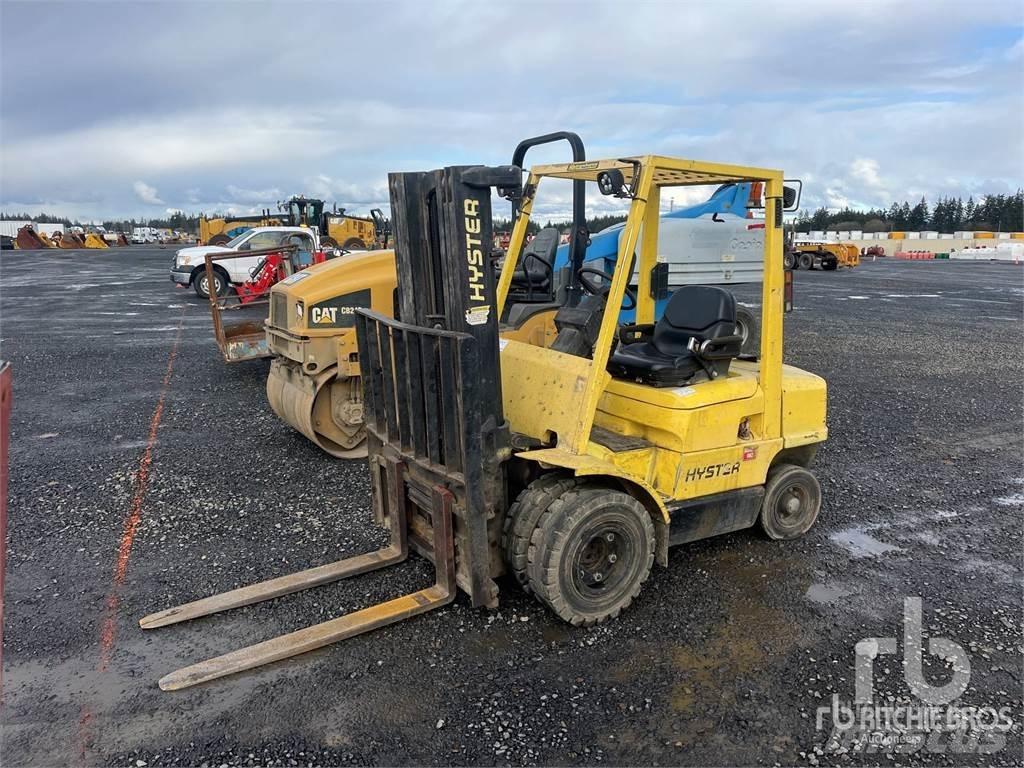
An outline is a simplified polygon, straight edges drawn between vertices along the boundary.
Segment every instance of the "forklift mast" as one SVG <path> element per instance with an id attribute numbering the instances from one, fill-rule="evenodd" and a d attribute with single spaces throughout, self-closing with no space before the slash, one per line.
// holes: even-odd
<path id="1" fill-rule="evenodd" d="M 503 424 L 498 341 L 498 315 L 496 307 L 496 285 L 491 257 L 493 234 L 491 208 L 492 186 L 515 197 L 521 184 L 522 171 L 516 166 L 466 166 L 423 172 L 389 174 L 397 278 L 397 314 L 404 324 L 467 334 L 474 338 L 478 365 L 478 390 L 485 404 L 484 422 L 496 426 Z"/>
<path id="2" fill-rule="evenodd" d="M 453 558 L 454 579 L 476 605 L 497 606 L 498 588 L 492 578 L 491 547 L 506 504 L 505 460 L 510 454 L 510 435 L 503 411 L 499 357 L 498 314 L 492 260 L 491 188 L 515 198 L 522 184 L 522 171 L 516 166 L 456 166 L 428 172 L 390 174 L 389 179 L 397 275 L 397 320 L 362 308 L 355 315 L 375 515 L 379 522 L 408 527 L 410 544 L 435 564 L 442 587 L 444 554 L 437 551 L 434 535 L 449 515 L 458 557 Z"/>

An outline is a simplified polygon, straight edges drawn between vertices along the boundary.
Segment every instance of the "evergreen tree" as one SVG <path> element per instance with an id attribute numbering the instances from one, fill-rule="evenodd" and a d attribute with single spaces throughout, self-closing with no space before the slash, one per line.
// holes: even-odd
<path id="1" fill-rule="evenodd" d="M 924 197 L 917 203 L 909 213 L 907 226 L 910 231 L 920 231 L 924 229 L 929 219 L 929 214 L 928 205 Z"/>

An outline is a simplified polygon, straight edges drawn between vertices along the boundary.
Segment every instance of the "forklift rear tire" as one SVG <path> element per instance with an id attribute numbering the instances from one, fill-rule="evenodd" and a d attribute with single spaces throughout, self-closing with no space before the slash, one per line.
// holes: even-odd
<path id="1" fill-rule="evenodd" d="M 366 245 L 360 238 L 350 238 L 341 246 L 343 250 L 366 250 Z"/>
<path id="2" fill-rule="evenodd" d="M 810 270 L 814 269 L 814 260 L 812 254 L 805 253 L 800 255 L 798 259 L 799 267 L 806 270 Z"/>
<path id="3" fill-rule="evenodd" d="M 811 472 L 799 466 L 790 464 L 779 464 L 769 471 L 759 519 L 762 528 L 769 538 L 777 540 L 794 539 L 809 530 L 816 520 L 820 509 L 822 496 L 819 482 Z"/>
<path id="4" fill-rule="evenodd" d="M 213 246 L 222 246 L 229 242 L 232 239 L 230 237 L 224 234 L 218 234 L 211 237 L 206 245 Z"/>
<path id="5" fill-rule="evenodd" d="M 205 270 L 201 270 L 195 277 L 192 283 L 194 291 L 200 298 L 205 299 L 209 298 L 206 275 Z M 217 297 L 223 297 L 227 292 L 229 283 L 225 274 L 220 269 L 214 269 L 214 287 Z"/>
<path id="6" fill-rule="evenodd" d="M 618 616 L 636 597 L 650 573 L 654 558 L 655 534 L 653 523 L 645 507 L 630 494 L 608 488 L 588 485 L 566 491 L 547 508 L 532 535 L 528 555 L 528 576 L 533 593 L 562 619 L 576 626 L 590 626 Z"/>
<path id="7" fill-rule="evenodd" d="M 339 247 L 337 241 L 333 237 L 327 236 L 321 238 L 320 243 L 322 248 L 335 248 L 335 249 Z"/>
<path id="8" fill-rule="evenodd" d="M 532 591 L 529 584 L 528 569 L 528 552 L 532 534 L 542 516 L 553 502 L 566 492 L 578 486 L 581 482 L 577 478 L 556 473 L 549 473 L 541 476 L 528 485 L 517 497 L 509 509 L 504 519 L 501 542 L 503 555 L 510 572 L 522 588 L 528 593 Z"/>

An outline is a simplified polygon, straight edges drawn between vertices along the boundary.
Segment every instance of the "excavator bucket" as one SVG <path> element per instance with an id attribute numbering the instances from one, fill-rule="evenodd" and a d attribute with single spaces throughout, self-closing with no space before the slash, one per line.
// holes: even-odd
<path id="1" fill-rule="evenodd" d="M 109 247 L 108 245 L 101 235 L 91 232 L 86 234 L 84 242 L 84 247 L 88 249 L 104 249 Z"/>
<path id="2" fill-rule="evenodd" d="M 84 243 L 79 234 L 72 232 L 64 232 L 58 242 L 59 249 L 81 249 L 85 247 Z"/>
<path id="3" fill-rule="evenodd" d="M 120 231 L 117 235 L 116 245 L 119 247 L 126 247 L 130 245 L 130 244 L 125 234 Z"/>
<path id="4" fill-rule="evenodd" d="M 57 246 L 55 244 L 45 232 L 39 232 L 38 234 L 40 239 L 43 243 L 46 248 L 54 248 Z"/>
<path id="5" fill-rule="evenodd" d="M 35 230 L 28 226 L 23 226 L 18 231 L 15 240 L 15 247 L 22 250 L 45 249 L 49 247 Z"/>

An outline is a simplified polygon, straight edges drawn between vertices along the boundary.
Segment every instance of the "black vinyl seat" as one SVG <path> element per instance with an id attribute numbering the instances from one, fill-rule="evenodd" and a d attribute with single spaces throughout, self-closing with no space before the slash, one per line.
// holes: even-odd
<path id="1" fill-rule="evenodd" d="M 550 227 L 541 230 L 531 241 L 524 246 L 521 257 L 512 278 L 510 289 L 517 300 L 550 300 L 556 252 L 560 242 L 560 231 L 556 228 Z"/>
<path id="2" fill-rule="evenodd" d="M 655 325 L 623 325 L 619 332 L 620 346 L 609 357 L 608 371 L 617 378 L 627 379 L 657 387 L 679 386 L 687 383 L 700 372 L 712 379 L 727 373 L 732 359 L 740 354 L 743 338 L 736 334 L 736 305 L 734 296 L 730 292 L 714 286 L 686 286 L 676 291 L 670 299 L 660 320 Z"/>

